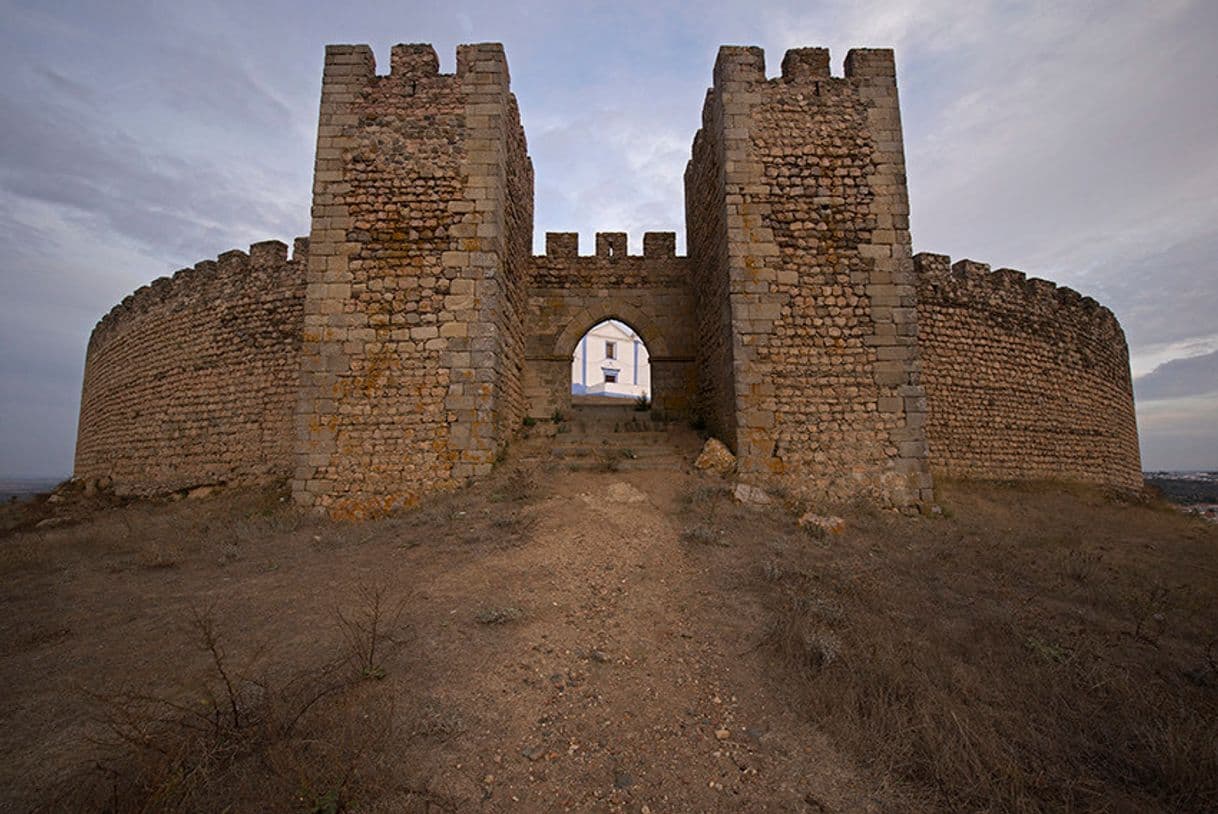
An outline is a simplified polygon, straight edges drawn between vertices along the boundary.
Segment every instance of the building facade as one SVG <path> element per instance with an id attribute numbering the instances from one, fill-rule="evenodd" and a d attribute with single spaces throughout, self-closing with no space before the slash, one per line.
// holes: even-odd
<path id="1" fill-rule="evenodd" d="M 576 347 L 571 368 L 572 395 L 606 396 L 637 399 L 650 397 L 650 374 L 649 355 L 645 344 L 636 332 L 618 320 L 607 320 L 596 325 L 585 334 Z"/>

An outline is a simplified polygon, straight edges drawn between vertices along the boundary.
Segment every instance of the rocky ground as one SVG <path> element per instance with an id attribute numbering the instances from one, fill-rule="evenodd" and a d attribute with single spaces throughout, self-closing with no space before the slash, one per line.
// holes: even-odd
<path id="1" fill-rule="evenodd" d="M 1171 512 L 1059 488 L 944 487 L 940 518 L 903 517 L 864 506 L 831 507 L 847 521 L 840 534 L 797 524 L 806 505 L 745 506 L 731 499 L 730 482 L 689 469 L 617 471 L 611 455 L 593 469 L 521 456 L 485 484 L 427 503 L 422 510 L 362 525 L 334 524 L 297 513 L 281 492 L 228 491 L 173 502 L 94 507 L 52 527 L 26 523 L 0 540 L 5 589 L 0 600 L 0 779 L 7 790 L 0 809 L 311 811 L 899 811 L 1009 809 L 1213 810 L 1215 755 L 1191 754 L 1213 734 L 1218 676 L 1206 637 L 1214 632 L 1215 531 Z M 1035 712 L 1058 697 L 1084 710 L 1125 696 L 1084 697 L 1073 668 L 1103 653 L 1109 682 L 1169 699 L 1139 716 L 1160 716 L 1184 754 L 1117 719 L 1110 732 L 1139 771 L 1109 773 L 1097 751 L 1079 765 L 1058 759 Z M 1139 568 L 1167 593 L 1147 593 L 1120 574 Z M 1065 743 L 1061 747 L 1086 752 L 1104 740 Z M 1019 700 L 1027 685 L 1039 688 L 1041 699 Z M 1197 715 L 1173 717 L 1185 701 Z M 1038 735 L 1014 725 L 1030 718 Z"/>

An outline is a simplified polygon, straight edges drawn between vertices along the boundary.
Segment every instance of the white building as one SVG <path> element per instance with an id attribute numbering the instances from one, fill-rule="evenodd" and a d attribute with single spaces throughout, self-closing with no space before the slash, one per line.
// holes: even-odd
<path id="1" fill-rule="evenodd" d="M 585 334 L 576 348 L 572 362 L 572 393 L 576 395 L 600 395 L 633 398 L 650 395 L 650 377 L 649 354 L 643 342 L 635 332 L 621 322 L 611 320 L 597 324 Z"/>

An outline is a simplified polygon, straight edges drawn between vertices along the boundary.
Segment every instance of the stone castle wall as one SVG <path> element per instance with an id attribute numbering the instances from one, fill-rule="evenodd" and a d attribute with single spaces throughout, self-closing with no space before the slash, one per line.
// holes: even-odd
<path id="1" fill-rule="evenodd" d="M 1134 489 L 1142 487 L 1142 478 L 1127 346 L 1121 327 L 1109 310 L 1073 291 L 1007 268 L 991 272 L 988 265 L 962 260 L 953 265 L 945 255 L 917 255 L 919 334 L 928 410 L 927 433 L 933 470 L 953 477 L 995 479 L 1063 479 Z"/>
<path id="2" fill-rule="evenodd" d="M 725 192 L 724 122 L 721 97 L 712 89 L 707 93 L 702 112 L 702 125 L 694 137 L 690 159 L 684 173 L 687 246 L 694 297 L 694 317 L 696 336 L 696 389 L 695 410 L 709 432 L 733 449 L 737 449 L 736 400 L 733 367 L 733 343 L 728 246 L 727 203 Z"/>
<path id="3" fill-rule="evenodd" d="M 320 114 L 300 394 L 297 415 L 297 460 L 293 491 L 298 502 L 343 517 L 362 517 L 413 504 L 423 494 L 489 471 L 498 451 L 523 415 L 523 310 L 532 231 L 532 171 L 501 45 L 460 46 L 455 75 L 439 74 L 436 52 L 428 45 L 395 45 L 389 75 L 378 76 L 368 46 L 328 46 Z"/>
<path id="4" fill-rule="evenodd" d="M 109 478 L 119 494 L 149 494 L 220 482 L 260 482 L 291 474 L 294 440 L 292 427 L 297 387 L 307 241 L 300 239 L 290 261 L 285 244 L 275 241 L 252 245 L 249 253 L 231 251 L 143 287 L 109 312 L 95 327 L 88 344 L 74 467 L 75 477 L 87 480 Z"/>
<path id="5" fill-rule="evenodd" d="M 756 48 L 723 47 L 686 177 L 691 259 L 698 263 L 699 329 L 706 344 L 703 387 L 711 425 L 735 446 L 741 473 L 761 478 L 778 477 L 800 490 L 842 496 L 865 492 L 900 506 L 931 498 L 924 431 L 924 401 L 917 364 L 917 331 L 902 140 L 892 51 L 855 49 L 847 55 L 845 77 L 831 77 L 826 49 L 789 50 L 779 78 L 766 79 L 763 52 Z"/>
<path id="6" fill-rule="evenodd" d="M 1105 308 L 1049 283 L 935 255 L 911 256 L 902 132 L 892 51 L 857 48 L 847 53 L 844 76 L 831 76 L 826 49 L 788 50 L 779 77 L 767 78 L 760 48 L 722 47 L 685 174 L 687 257 L 676 256 L 674 233 L 646 232 L 641 257 L 628 254 L 625 233 L 598 232 L 594 255 L 580 257 L 575 233 L 549 233 L 544 255 L 532 256 L 534 173 L 501 45 L 459 46 L 455 74 L 440 74 L 436 52 L 428 45 L 394 45 L 388 74 L 379 75 L 368 46 L 328 46 L 322 84 L 310 235 L 289 261 L 284 244 L 260 243 L 142 288 L 99 323 L 89 343 L 76 460 L 77 478 L 112 478 L 120 492 L 149 493 L 202 484 L 290 476 L 296 502 L 347 519 L 381 514 L 486 473 L 527 415 L 542 418 L 570 408 L 570 358 L 581 335 L 603 319 L 618 318 L 639 332 L 651 355 L 653 402 L 665 412 L 693 414 L 737 453 L 739 476 L 813 495 L 869 495 L 893 506 L 932 500 L 931 470 L 958 477 L 1070 479 L 1135 489 L 1141 483 L 1127 349 L 1119 324 Z"/>
<path id="7" fill-rule="evenodd" d="M 525 387 L 529 415 L 538 418 L 550 417 L 554 411 L 568 412 L 571 405 L 571 361 L 577 344 L 586 331 L 605 319 L 617 319 L 635 329 L 647 347 L 650 357 L 653 405 L 670 413 L 689 413 L 695 387 L 693 309 L 689 259 L 675 255 L 675 233 L 650 231 L 643 236 L 643 256 L 628 255 L 626 233 L 597 233 L 595 255 L 579 256 L 578 233 L 547 233 L 545 255 L 533 258 L 528 294 Z"/>

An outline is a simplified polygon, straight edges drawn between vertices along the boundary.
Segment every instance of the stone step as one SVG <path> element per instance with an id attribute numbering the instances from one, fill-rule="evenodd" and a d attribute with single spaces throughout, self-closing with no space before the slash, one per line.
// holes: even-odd
<path id="1" fill-rule="evenodd" d="M 587 459 L 571 460 L 565 462 L 568 469 L 572 471 L 669 471 L 679 472 L 688 470 L 692 464 L 682 458 L 647 460 L 619 459 L 609 463 Z"/>
<path id="2" fill-rule="evenodd" d="M 574 417 L 560 424 L 558 429 L 565 428 L 569 431 L 576 428 L 589 429 L 602 429 L 615 430 L 624 433 L 664 433 L 667 431 L 677 429 L 679 425 L 660 422 L 631 416 L 618 418 L 590 418 Z"/>
<path id="3" fill-rule="evenodd" d="M 611 447 L 589 446 L 574 446 L 562 448 L 553 448 L 541 454 L 551 457 L 611 456 L 630 457 L 637 459 L 670 456 L 678 456 L 685 457 L 688 453 L 682 449 L 670 447 Z"/>
<path id="4" fill-rule="evenodd" d="M 574 407 L 566 417 L 571 420 L 625 420 L 633 418 L 641 420 L 655 420 L 655 414 L 651 411 L 642 411 L 636 410 L 631 406 L 597 406 Z"/>
<path id="5" fill-rule="evenodd" d="M 663 444 L 677 440 L 677 436 L 668 433 L 655 431 L 621 432 L 603 431 L 595 432 L 580 432 L 560 433 L 547 440 L 555 444 L 578 443 L 636 444 Z"/>

